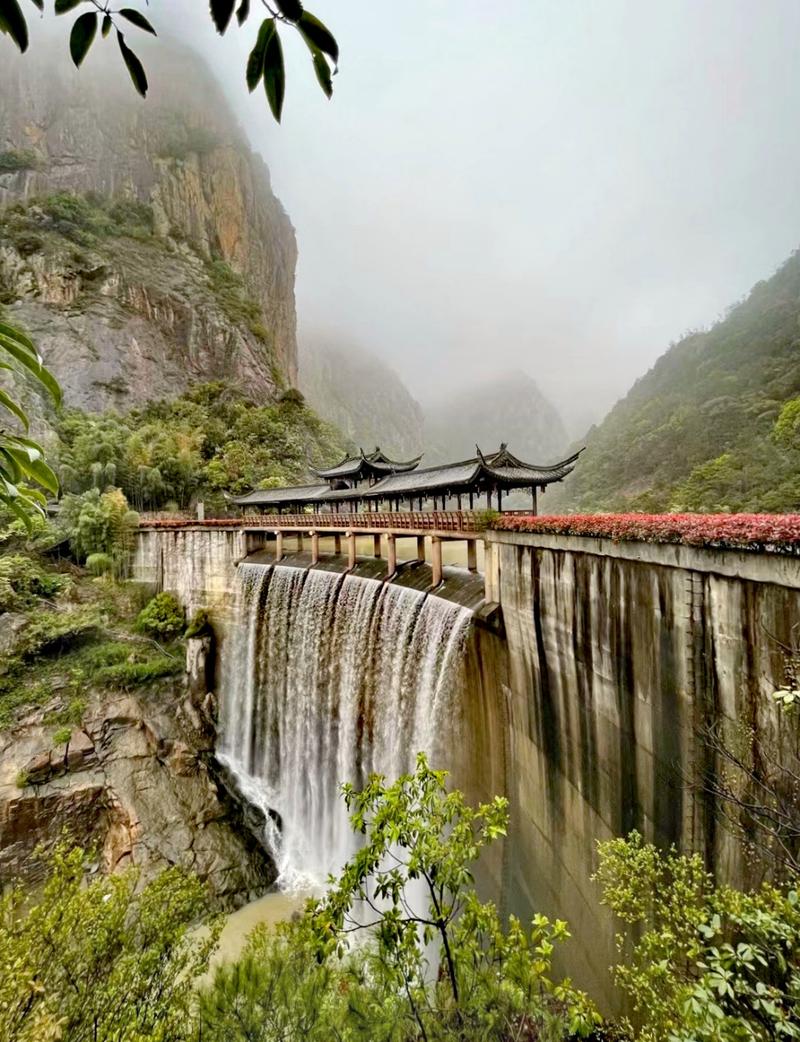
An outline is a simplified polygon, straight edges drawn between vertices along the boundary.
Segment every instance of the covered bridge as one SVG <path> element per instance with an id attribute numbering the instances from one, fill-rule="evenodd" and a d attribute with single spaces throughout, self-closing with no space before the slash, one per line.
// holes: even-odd
<path id="1" fill-rule="evenodd" d="M 549 484 L 563 480 L 573 469 L 582 450 L 553 465 L 543 466 L 520 461 L 503 443 L 497 452 L 485 454 L 476 446 L 477 456 L 458 462 L 419 469 L 421 457 L 405 462 L 393 461 L 378 449 L 368 455 L 362 451 L 356 456 L 347 457 L 334 467 L 313 471 L 324 483 L 252 491 L 244 496 L 231 497 L 231 502 L 245 509 L 298 512 L 310 507 L 316 510 L 422 510 L 425 503 L 431 503 L 434 510 L 455 500 L 460 510 L 468 505 L 472 510 L 485 495 L 487 508 L 502 509 L 503 495 L 516 489 L 530 492 L 533 512 L 537 510 L 537 494 Z"/>

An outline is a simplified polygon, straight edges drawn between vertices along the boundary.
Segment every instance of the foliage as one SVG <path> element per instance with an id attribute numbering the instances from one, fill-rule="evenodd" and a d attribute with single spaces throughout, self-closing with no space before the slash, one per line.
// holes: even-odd
<path id="1" fill-rule="evenodd" d="M 630 949 L 620 937 L 620 949 L 632 952 L 628 960 L 616 968 L 617 980 L 628 995 L 642 1023 L 638 1037 L 649 1042 L 757 1042 L 800 1037 L 800 1019 L 796 1010 L 800 989 L 800 907 L 796 890 L 781 891 L 769 885 L 748 894 L 714 883 L 698 855 L 682 857 L 673 850 L 664 853 L 645 843 L 636 832 L 627 839 L 616 839 L 600 844 L 599 880 L 603 889 L 603 900 L 631 928 Z"/>
<path id="2" fill-rule="evenodd" d="M 117 198 L 103 196 L 91 191 L 83 195 L 67 192 L 60 192 L 14 204 L 0 215 L 0 235 L 11 240 L 19 252 L 26 254 L 42 248 L 48 235 L 56 234 L 78 245 L 90 247 L 102 240 L 112 237 L 123 236 L 139 239 L 146 239 L 153 235 L 154 219 L 152 206 L 127 197 Z"/>
<path id="3" fill-rule="evenodd" d="M 86 858 L 80 849 L 70 850 L 62 843 L 49 858 L 49 876 L 40 895 L 32 902 L 19 886 L 0 900 L 0 1038 L 25 1042 L 59 1038 L 71 1042 L 141 1042 L 145 1039 L 178 1041 L 193 1038 L 191 1012 L 195 982 L 205 971 L 218 934 L 216 925 L 204 940 L 189 932 L 193 924 L 208 913 L 206 895 L 199 881 L 172 867 L 141 888 L 134 871 L 95 878 L 84 884 Z"/>
<path id="4" fill-rule="evenodd" d="M 99 686 L 114 690 L 128 691 L 145 686 L 161 678 L 177 675 L 183 673 L 183 664 L 180 658 L 159 655 L 142 661 L 126 661 L 103 667 L 99 669 L 93 679 Z"/>
<path id="5" fill-rule="evenodd" d="M 800 515 L 742 514 L 675 514 L 612 514 L 545 516 L 503 515 L 491 526 L 497 530 L 584 536 L 617 540 L 637 540 L 653 543 L 680 543 L 693 546 L 708 546 L 760 551 L 800 552 Z"/>
<path id="6" fill-rule="evenodd" d="M 749 295 L 708 331 L 691 333 L 670 348 L 588 436 L 588 447 L 581 464 L 561 489 L 548 492 L 556 503 L 584 511 L 612 509 L 742 511 L 794 511 L 800 508 L 800 440 L 796 435 L 800 389 L 800 253 L 794 253 L 770 279 L 755 286 Z"/>
<path id="7" fill-rule="evenodd" d="M 185 629 L 185 620 L 183 608 L 174 596 L 167 592 L 161 592 L 154 596 L 138 615 L 136 622 L 136 628 L 147 635 L 161 639 L 169 640 L 179 635 Z"/>
<path id="8" fill-rule="evenodd" d="M 33 170 L 38 168 L 41 164 L 40 156 L 34 151 L 29 149 L 13 149 L 0 152 L 0 174 L 25 170 Z"/>
<path id="9" fill-rule="evenodd" d="M 44 514 L 45 494 L 33 486 L 31 482 L 54 494 L 58 491 L 58 483 L 54 473 L 44 460 L 43 450 L 37 443 L 22 435 L 9 432 L 4 423 L 0 433 L 0 505 L 26 524 L 30 524 L 31 515 Z M 56 404 L 60 403 L 61 391 L 56 381 L 45 367 L 32 342 L 23 332 L 0 320 L 0 369 L 23 373 L 33 380 L 38 391 L 48 392 Z M 0 408 L 27 432 L 29 425 L 26 413 L 12 395 L 0 386 Z"/>
<path id="10" fill-rule="evenodd" d="M 65 589 L 70 582 L 66 576 L 47 571 L 31 556 L 23 554 L 5 554 L 0 557 L 0 612 L 22 610 L 32 605 L 37 597 L 52 597 Z"/>
<path id="11" fill-rule="evenodd" d="M 246 325 L 253 334 L 263 341 L 269 341 L 269 333 L 263 325 L 261 306 L 249 296 L 244 279 L 229 266 L 223 259 L 206 259 L 206 267 L 211 288 L 222 309 L 232 322 Z"/>
<path id="12" fill-rule="evenodd" d="M 86 569 L 93 575 L 98 576 L 110 573 L 113 567 L 113 560 L 110 554 L 102 552 L 95 552 L 87 556 L 85 564 Z"/>
<path id="13" fill-rule="evenodd" d="M 115 573 L 122 574 L 125 570 L 133 545 L 134 532 L 138 524 L 138 515 L 129 509 L 125 496 L 118 488 L 102 493 L 94 487 L 80 496 L 67 495 L 62 502 L 61 520 L 70 533 L 70 544 L 77 557 L 86 560 L 93 555 L 105 555 L 111 559 Z"/>
<path id="14" fill-rule="evenodd" d="M 554 944 L 568 936 L 565 924 L 537 916 L 528 930 L 513 916 L 504 932 L 494 905 L 480 903 L 474 893 L 471 866 L 485 846 L 506 833 L 507 801 L 500 797 L 473 810 L 459 791 L 446 790 L 446 772 L 432 770 L 420 752 L 415 772 L 387 785 L 381 776 L 373 776 L 361 793 L 348 784 L 342 787 L 354 830 L 366 836 L 363 847 L 344 868 L 338 880 L 331 879 L 327 895 L 309 909 L 310 925 L 320 957 L 344 956 L 348 934 L 369 928 L 376 936 L 377 959 L 388 990 L 404 997 L 405 1034 L 418 1030 L 423 1039 L 460 1036 L 487 1039 L 513 1037 L 515 1033 L 551 1030 L 556 1023 L 562 1033 L 588 1034 L 598 1019 L 587 999 L 566 981 L 555 983 L 549 977 Z M 432 972 L 429 951 L 434 949 L 441 969 L 437 980 Z"/>
<path id="15" fill-rule="evenodd" d="M 187 638 L 201 637 L 212 632 L 212 628 L 208 613 L 205 609 L 199 609 L 193 616 L 186 629 L 184 636 Z"/>
<path id="16" fill-rule="evenodd" d="M 285 90 L 285 70 L 279 29 L 286 26 L 295 29 L 308 48 L 316 78 L 327 97 L 332 95 L 332 75 L 337 71 L 338 45 L 329 30 L 297 0 L 276 0 L 274 9 L 268 8 L 272 16 L 261 23 L 257 39 L 246 65 L 246 81 L 251 92 L 263 82 L 268 102 L 275 119 L 280 122 Z M 114 29 L 120 54 L 136 91 L 144 98 L 148 92 L 148 82 L 145 70 L 140 60 L 127 43 L 125 33 L 132 27 L 156 36 L 156 30 L 140 10 L 127 7 L 116 11 L 90 0 L 55 0 L 56 15 L 69 13 L 84 2 L 90 7 L 77 17 L 70 33 L 69 48 L 73 63 L 80 68 L 100 29 L 103 39 Z M 27 23 L 19 0 L 3 0 L 0 10 L 0 32 L 9 35 L 20 51 L 25 52 L 29 41 Z M 240 26 L 249 18 L 250 0 L 211 0 L 210 13 L 217 31 L 223 35 L 233 20 L 234 9 Z M 31 0 L 40 11 L 44 9 L 44 0 Z"/>
<path id="17" fill-rule="evenodd" d="M 54 745 L 58 746 L 66 744 L 70 739 L 72 732 L 71 728 L 67 726 L 61 727 L 53 734 L 52 739 Z"/>
<path id="18" fill-rule="evenodd" d="M 223 507 L 223 493 L 240 493 L 270 479 L 281 484 L 302 479 L 308 471 L 309 455 L 317 461 L 334 459 L 344 448 L 336 432 L 302 404 L 288 402 L 259 406 L 223 382 L 200 385 L 173 401 L 156 401 L 121 417 L 111 412 L 99 417 L 72 410 L 65 415 L 59 426 L 58 474 L 66 491 L 75 494 L 116 484 L 137 509 L 157 510 L 173 499 L 182 510 L 188 508 L 194 498 L 202 498 L 212 506 Z"/>

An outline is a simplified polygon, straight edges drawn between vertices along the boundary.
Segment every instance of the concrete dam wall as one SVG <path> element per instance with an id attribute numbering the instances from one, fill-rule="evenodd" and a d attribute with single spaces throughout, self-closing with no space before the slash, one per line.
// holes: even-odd
<path id="1" fill-rule="evenodd" d="M 474 614 L 460 653 L 460 721 L 468 739 L 455 741 L 449 768 L 474 801 L 502 792 L 510 799 L 512 819 L 509 838 L 484 873 L 483 882 L 506 910 L 526 917 L 536 910 L 568 920 L 573 935 L 563 968 L 597 995 L 610 994 L 608 968 L 614 960 L 614 926 L 590 877 L 596 866 L 596 841 L 638 829 L 656 842 L 700 851 L 721 877 L 737 883 L 754 883 L 739 844 L 721 824 L 719 811 L 697 785 L 702 774 L 715 767 L 700 736 L 707 725 L 723 719 L 741 731 L 753 752 L 794 740 L 770 696 L 785 680 L 785 648 L 796 644 L 795 626 L 800 627 L 800 559 L 776 554 L 739 552 L 561 536 L 487 532 L 487 594 L 500 605 L 502 626 L 486 627 Z M 196 530 L 140 533 L 134 577 L 174 592 L 189 608 L 208 607 L 220 631 L 223 661 L 231 656 L 237 628 L 237 563 L 255 549 L 241 533 Z M 324 568 L 343 572 L 347 562 L 329 561 Z M 376 693 L 372 713 L 380 713 L 380 692 Z M 231 695 L 222 685 L 217 692 L 222 702 Z M 301 558 L 284 563 L 304 568 Z"/>

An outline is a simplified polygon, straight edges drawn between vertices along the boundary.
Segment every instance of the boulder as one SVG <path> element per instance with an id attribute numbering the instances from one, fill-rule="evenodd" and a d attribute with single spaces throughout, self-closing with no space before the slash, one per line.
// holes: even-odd
<path id="1" fill-rule="evenodd" d="M 16 654 L 20 647 L 25 629 L 29 624 L 29 619 L 24 614 L 12 612 L 0 613 L 0 675 L 7 673 L 10 658 Z"/>

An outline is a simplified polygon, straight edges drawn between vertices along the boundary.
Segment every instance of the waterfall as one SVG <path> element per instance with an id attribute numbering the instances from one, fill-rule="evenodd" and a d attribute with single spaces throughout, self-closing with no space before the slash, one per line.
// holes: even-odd
<path id="1" fill-rule="evenodd" d="M 268 837 L 285 885 L 315 885 L 340 868 L 357 847 L 339 791 L 344 780 L 360 786 L 373 771 L 392 779 L 412 768 L 416 751 L 425 750 L 436 764 L 442 764 L 458 739 L 459 712 L 457 694 L 470 613 L 462 607 L 419 591 L 327 571 L 244 563 L 238 568 L 237 625 L 224 668 L 218 754 L 237 776 L 248 798 L 280 817 L 281 826 Z"/>

